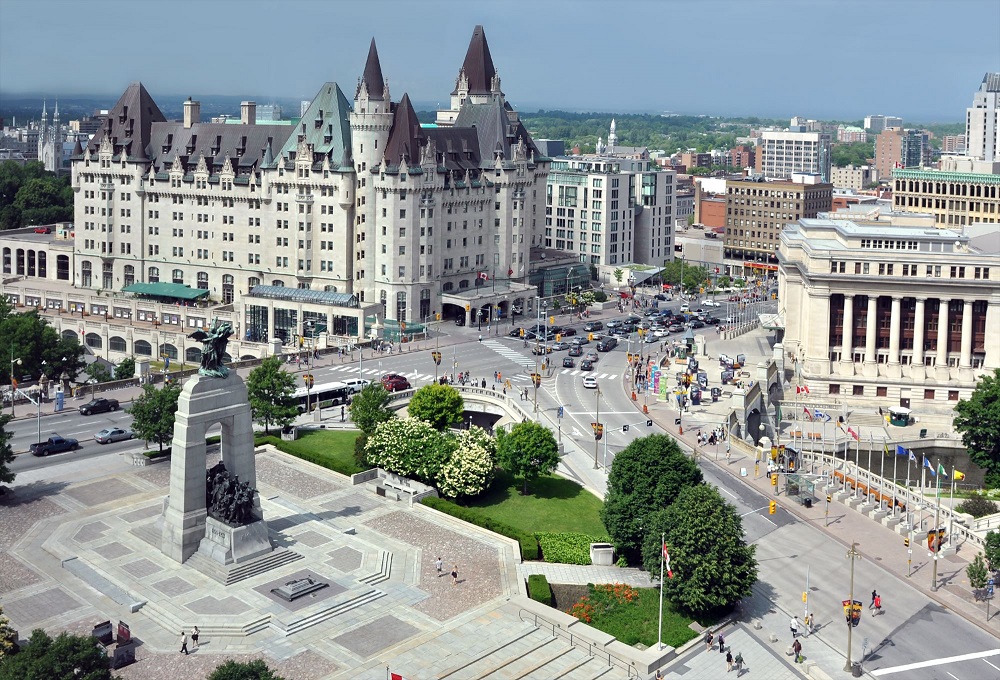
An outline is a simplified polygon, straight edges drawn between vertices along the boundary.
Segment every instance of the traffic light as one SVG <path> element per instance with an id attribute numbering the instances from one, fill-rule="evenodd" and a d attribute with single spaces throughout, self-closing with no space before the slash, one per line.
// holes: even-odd
<path id="1" fill-rule="evenodd" d="M 554 325 L 555 321 L 555 317 L 554 316 L 550 316 L 549 319 L 549 323 L 550 325 Z"/>
<path id="2" fill-rule="evenodd" d="M 558 413 L 557 417 L 560 418 L 564 417 L 564 407 L 559 405 L 558 409 Z"/>
<path id="3" fill-rule="evenodd" d="M 772 514 L 776 514 L 776 512 L 777 506 L 776 501 L 770 501 L 769 504 L 769 514 L 774 515 Z"/>
<path id="4" fill-rule="evenodd" d="M 470 304 L 466 304 L 465 307 L 465 311 L 467 311 L 467 312 L 471 310 L 471 306 Z"/>
<path id="5" fill-rule="evenodd" d="M 776 487 L 778 484 L 778 474 L 774 472 L 771 476 L 771 485 Z"/>
<path id="6" fill-rule="evenodd" d="M 540 386 L 541 380 L 541 375 L 536 373 L 532 373 L 531 378 L 533 383 L 536 388 Z"/>
<path id="7" fill-rule="evenodd" d="M 593 333 L 588 333 L 588 341 L 593 341 L 594 337 L 593 338 Z"/>
<path id="8" fill-rule="evenodd" d="M 432 353 L 432 357 L 436 365 L 440 365 L 442 356 L 441 352 L 437 351 L 433 351 Z"/>
<path id="9" fill-rule="evenodd" d="M 559 342 L 561 341 L 562 335 L 558 333 L 556 335 L 556 341 Z"/>
<path id="10" fill-rule="evenodd" d="M 440 321 L 441 319 L 441 315 L 440 313 L 436 313 L 435 315 L 435 319 L 436 321 Z"/>
<path id="11" fill-rule="evenodd" d="M 595 440 L 598 441 L 602 439 L 604 430 L 604 426 L 602 423 L 592 422 L 592 426 L 594 433 Z"/>
<path id="12" fill-rule="evenodd" d="M 910 544 L 910 540 L 909 537 L 904 537 L 904 546 L 908 548 L 909 548 Z"/>
<path id="13" fill-rule="evenodd" d="M 523 338 L 525 334 L 525 330 L 522 328 L 520 329 L 519 330 L 519 336 Z"/>
<path id="14" fill-rule="evenodd" d="M 826 498 L 827 503 L 833 502 L 832 501 L 832 496 L 828 494 Z"/>

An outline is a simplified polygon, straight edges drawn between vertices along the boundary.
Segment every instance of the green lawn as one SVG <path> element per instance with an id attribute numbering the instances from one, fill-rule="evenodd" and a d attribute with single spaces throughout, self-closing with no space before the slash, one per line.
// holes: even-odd
<path id="1" fill-rule="evenodd" d="M 621 642 L 630 646 L 640 643 L 650 648 L 657 644 L 659 617 L 659 590 L 650 588 L 634 589 L 619 585 L 591 587 L 588 597 L 573 607 L 571 612 L 589 625 L 613 636 Z M 673 647 L 678 647 L 699 635 L 688 626 L 692 620 L 677 612 L 668 601 L 664 601 L 663 616 L 663 642 Z M 624 593 L 630 593 L 633 598 L 630 602 L 625 598 Z"/>
<path id="2" fill-rule="evenodd" d="M 543 532 L 578 532 L 597 537 L 606 536 L 607 532 L 598 514 L 602 501 L 575 482 L 556 476 L 544 476 L 529 485 L 529 496 L 521 495 L 521 483 L 506 473 L 500 472 L 490 489 L 482 495 L 468 502 L 468 507 L 474 508 L 493 519 L 530 533 Z"/>
<path id="3" fill-rule="evenodd" d="M 283 441 L 275 436 L 266 439 L 282 451 L 347 475 L 364 471 L 354 463 L 354 443 L 360 431 L 318 430 L 300 431 L 299 438 L 294 441 Z"/>

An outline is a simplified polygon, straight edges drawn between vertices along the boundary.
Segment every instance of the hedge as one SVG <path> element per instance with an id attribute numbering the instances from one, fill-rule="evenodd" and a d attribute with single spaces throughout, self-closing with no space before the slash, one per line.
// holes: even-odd
<path id="1" fill-rule="evenodd" d="M 537 560 L 539 555 L 538 542 L 532 534 L 520 530 L 511 526 L 494 520 L 474 510 L 466 508 L 445 499 L 433 497 L 428 497 L 422 500 L 423 504 L 431 508 L 501 535 L 519 541 L 522 560 Z"/>
<path id="2" fill-rule="evenodd" d="M 553 598 L 553 594 L 545 576 L 541 574 L 533 574 L 528 576 L 527 582 L 529 597 L 534 600 L 551 607 L 554 603 Z"/>
<path id="3" fill-rule="evenodd" d="M 591 565 L 590 548 L 591 543 L 611 543 L 610 538 L 606 536 L 597 538 L 581 533 L 567 532 L 559 533 L 536 533 L 535 536 L 540 546 L 544 561 L 548 562 L 581 565 Z"/>

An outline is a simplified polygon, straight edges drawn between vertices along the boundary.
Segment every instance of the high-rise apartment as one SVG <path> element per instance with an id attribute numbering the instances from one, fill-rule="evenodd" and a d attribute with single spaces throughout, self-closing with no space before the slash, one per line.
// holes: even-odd
<path id="1" fill-rule="evenodd" d="M 874 115 L 866 116 L 864 120 L 864 129 L 873 134 L 878 134 L 887 128 L 896 127 L 902 127 L 903 123 L 902 118 L 893 116 L 880 115 Z"/>
<path id="2" fill-rule="evenodd" d="M 967 155 L 989 162 L 1000 161 L 1000 89 L 1000 73 L 987 73 L 974 97 L 973 105 L 966 110 L 966 131 Z"/>
<path id="3" fill-rule="evenodd" d="M 757 153 L 757 171 L 769 179 L 789 179 L 794 173 L 819 174 L 823 181 L 829 181 L 831 164 L 831 135 L 821 132 L 805 132 L 787 130 L 783 131 L 764 131 L 761 136 L 761 145 Z"/>

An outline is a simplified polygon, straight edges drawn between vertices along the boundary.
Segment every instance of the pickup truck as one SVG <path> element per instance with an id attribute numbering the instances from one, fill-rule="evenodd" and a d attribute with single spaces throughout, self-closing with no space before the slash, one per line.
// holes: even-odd
<path id="1" fill-rule="evenodd" d="M 80 448 L 78 440 L 70 438 L 66 438 L 56 435 L 43 442 L 34 443 L 30 445 L 30 452 L 36 456 L 46 456 L 52 453 L 58 453 L 72 450 L 76 450 Z"/>
<path id="2" fill-rule="evenodd" d="M 96 398 L 79 407 L 79 412 L 85 416 L 98 413 L 118 410 L 119 404 L 118 400 L 102 398 Z"/>

